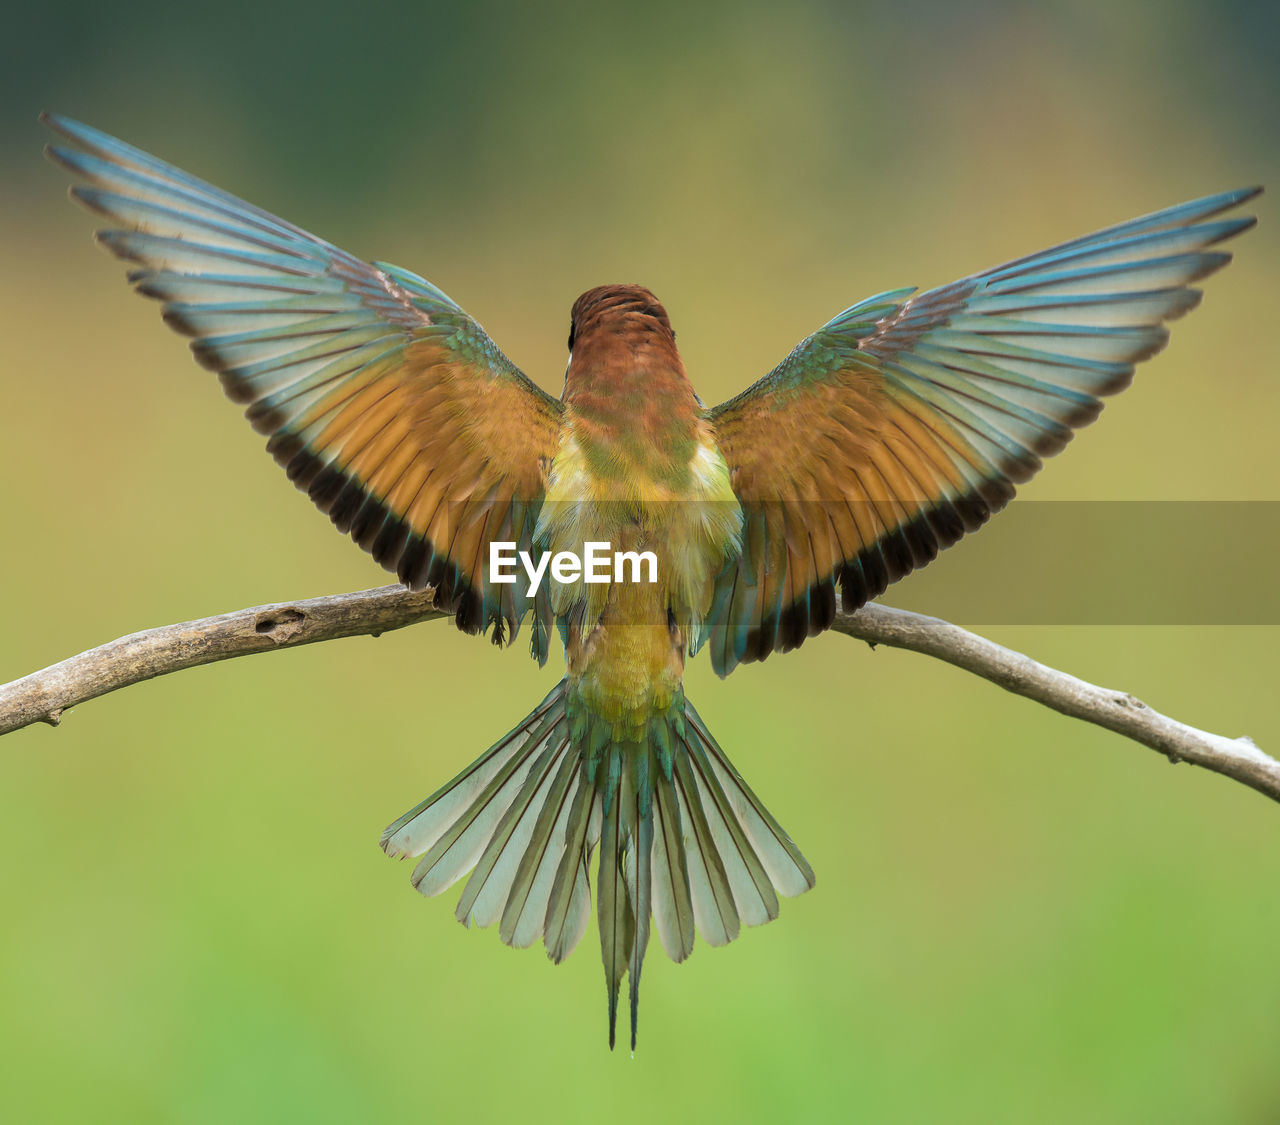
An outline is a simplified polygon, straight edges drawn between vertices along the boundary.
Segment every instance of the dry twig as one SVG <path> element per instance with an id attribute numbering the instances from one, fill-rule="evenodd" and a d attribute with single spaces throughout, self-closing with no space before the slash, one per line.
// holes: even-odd
<path id="1" fill-rule="evenodd" d="M 352 593 L 258 607 L 134 633 L 85 652 L 0 687 L 0 735 L 39 722 L 57 725 L 67 708 L 143 680 L 219 660 L 344 637 L 379 634 L 445 615 L 434 608 L 431 590 L 415 593 L 395 585 Z M 1244 737 L 1233 739 L 1194 728 L 1163 715 L 1127 693 L 1096 686 L 939 619 L 871 603 L 853 613 L 839 613 L 833 629 L 872 644 L 906 649 L 943 660 L 1064 714 L 1102 726 L 1161 753 L 1174 762 L 1185 761 L 1222 774 L 1280 802 L 1280 763 Z"/>

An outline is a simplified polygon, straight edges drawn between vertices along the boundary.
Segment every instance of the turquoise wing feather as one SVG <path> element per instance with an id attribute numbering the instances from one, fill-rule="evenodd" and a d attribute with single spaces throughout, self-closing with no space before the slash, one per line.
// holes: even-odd
<path id="1" fill-rule="evenodd" d="M 1183 315 L 1201 299 L 1193 285 L 1231 260 L 1219 245 L 1255 224 L 1252 217 L 1216 218 L 1259 193 L 1252 188 L 1213 195 L 1113 227 L 918 295 L 911 288 L 885 292 L 847 309 L 805 340 L 763 380 L 709 413 L 745 514 L 743 549 L 718 578 L 705 634 L 717 672 L 791 648 L 831 625 L 838 604 L 851 611 L 983 523 L 1081 427 L 1099 415 L 1103 399 L 1130 384 L 1136 364 L 1161 350 L 1169 336 L 1163 322 Z"/>
<path id="2" fill-rule="evenodd" d="M 339 527 L 413 588 L 431 587 L 469 633 L 493 627 L 495 641 L 514 634 L 528 608 L 527 582 L 496 586 L 486 580 L 487 544 L 496 538 L 530 546 L 543 494 L 543 465 L 557 450 L 562 406 L 527 379 L 469 316 L 433 284 L 397 266 L 365 262 L 271 214 L 89 126 L 51 115 L 44 122 L 71 145 L 52 145 L 48 154 L 77 179 L 72 196 L 111 224 L 97 238 L 113 254 L 136 265 L 128 277 L 139 292 L 162 303 L 165 322 L 189 338 L 197 361 L 218 373 L 229 397 L 247 406 L 247 416 L 290 477 Z M 534 652 L 545 660 L 549 617 L 540 605 Z"/>

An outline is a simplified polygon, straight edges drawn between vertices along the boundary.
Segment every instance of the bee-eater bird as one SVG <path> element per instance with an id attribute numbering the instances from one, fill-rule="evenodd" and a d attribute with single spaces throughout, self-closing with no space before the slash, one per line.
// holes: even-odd
<path id="1" fill-rule="evenodd" d="M 419 857 L 412 883 L 435 896 L 471 872 L 456 913 L 463 923 L 499 924 L 502 941 L 523 948 L 541 939 L 557 963 L 582 939 L 590 912 L 589 859 L 598 852 L 595 894 L 613 1046 L 621 978 L 629 976 L 631 1043 L 635 1046 L 639 981 L 653 917 L 663 949 L 678 963 L 692 953 L 696 932 L 714 946 L 778 915 L 778 901 L 815 885 L 808 861 L 736 771 L 682 691 L 685 660 L 704 646 L 717 673 L 794 648 L 831 625 L 838 606 L 852 611 L 980 525 L 1069 440 L 1168 338 L 1163 324 L 1198 304 L 1197 282 L 1230 261 L 1218 245 L 1254 224 L 1251 217 L 1222 217 L 1261 189 L 1229 191 L 1158 212 L 925 292 L 888 290 L 843 310 L 740 396 L 707 410 L 686 376 L 666 309 L 640 285 L 593 287 L 572 305 L 563 395 L 556 400 L 530 381 L 458 305 L 422 277 L 386 263 L 368 263 L 112 137 L 63 117 L 43 118 L 66 142 L 47 151 L 80 181 L 71 194 L 110 223 L 96 238 L 128 263 L 136 290 L 163 303 L 163 317 L 240 404 L 286 473 L 337 525 L 410 588 L 430 587 L 462 631 L 509 643 L 529 615 L 533 657 L 545 663 L 553 625 L 565 648 L 567 674 L 531 713 L 463 772 L 383 832 L 387 854 Z M 559 555 L 582 555 L 591 543 L 631 554 L 634 573 L 592 583 L 590 567 L 529 574 Z M 533 564 L 498 571 L 493 556 L 506 545 Z M 656 582 L 638 573 L 644 552 L 656 559 Z"/>

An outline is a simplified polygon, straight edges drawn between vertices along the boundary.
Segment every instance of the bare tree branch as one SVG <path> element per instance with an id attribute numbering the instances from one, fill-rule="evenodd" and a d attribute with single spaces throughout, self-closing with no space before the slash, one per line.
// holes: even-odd
<path id="1" fill-rule="evenodd" d="M 1165 755 L 1172 763 L 1188 762 L 1228 776 L 1280 802 L 1280 762 L 1260 750 L 1248 737 L 1229 738 L 1192 727 L 1160 713 L 1129 693 L 1101 687 L 1047 666 L 943 620 L 872 603 L 854 613 L 838 615 L 834 629 L 874 644 L 883 644 L 936 657 L 1059 712 L 1104 727 Z"/>
<path id="2" fill-rule="evenodd" d="M 219 660 L 344 637 L 379 634 L 445 615 L 435 608 L 431 590 L 415 593 L 394 585 L 359 592 L 251 608 L 209 618 L 157 628 L 125 636 L 0 687 L 0 735 L 39 722 L 56 725 L 69 707 L 147 679 Z M 853 613 L 839 613 L 833 628 L 868 643 L 906 649 L 938 658 L 1060 712 L 1102 726 L 1163 754 L 1172 762 L 1186 761 L 1222 774 L 1280 802 L 1280 764 L 1244 737 L 1233 739 L 1200 730 L 1160 714 L 1128 693 L 1100 687 L 1049 667 L 942 620 L 872 603 Z"/>
<path id="3" fill-rule="evenodd" d="M 411 592 L 398 584 L 359 592 L 250 608 L 208 618 L 160 627 L 124 636 L 0 687 L 0 736 L 40 721 L 56 727 L 69 707 L 164 674 L 225 659 L 345 637 L 379 634 L 445 615 L 434 607 L 433 590 Z"/>

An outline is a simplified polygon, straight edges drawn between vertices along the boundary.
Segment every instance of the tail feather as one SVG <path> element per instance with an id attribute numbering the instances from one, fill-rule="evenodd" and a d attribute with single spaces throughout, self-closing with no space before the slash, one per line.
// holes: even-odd
<path id="1" fill-rule="evenodd" d="M 725 756 L 691 703 L 686 702 L 686 717 L 701 744 L 714 775 L 724 790 L 731 807 L 775 888 L 785 897 L 794 897 L 814 887 L 816 878 L 810 865 L 785 831 L 760 801 Z"/>
<path id="2" fill-rule="evenodd" d="M 589 914 L 590 898 L 587 865 L 593 842 L 599 838 L 600 802 L 595 783 L 596 771 L 583 762 L 579 782 L 566 826 L 563 851 L 548 899 L 544 930 L 544 942 L 550 958 L 556 963 L 562 961 L 576 946 L 585 931 Z"/>
<path id="3" fill-rule="evenodd" d="M 519 792 L 536 759 L 538 751 L 547 734 L 563 716 L 563 705 L 554 690 L 529 717 L 470 767 L 384 830 L 380 844 L 391 855 L 399 857 L 425 855 L 414 870 L 413 882 L 424 894 L 435 895 L 450 887 L 478 862 L 495 828 Z"/>
<path id="4" fill-rule="evenodd" d="M 687 743 L 692 775 L 725 872 L 739 918 L 746 925 L 760 925 L 777 918 L 779 907 L 776 893 L 709 763 L 697 737 L 689 739 Z"/>
<path id="5" fill-rule="evenodd" d="M 423 894 L 438 894 L 474 867 L 457 909 L 459 920 L 484 926 L 499 921 L 502 941 L 523 948 L 541 937 L 552 960 L 559 962 L 577 946 L 589 922 L 591 895 L 587 865 L 598 846 L 597 913 L 607 990 L 610 1045 L 614 1044 L 621 980 L 628 976 L 632 1048 L 636 1045 L 640 978 L 653 916 L 664 951 L 677 963 L 691 954 L 697 932 L 712 946 L 733 941 L 743 924 L 760 924 L 778 915 L 778 895 L 793 896 L 813 887 L 814 874 L 802 854 L 738 774 L 694 710 L 681 696 L 667 712 L 654 716 L 642 741 L 618 741 L 611 723 L 589 712 L 563 680 L 528 718 L 455 779 L 387 829 L 382 842 L 389 854 L 422 856 L 413 880 Z"/>
<path id="6" fill-rule="evenodd" d="M 454 824 L 426 851 L 413 872 L 412 881 L 424 895 L 433 895 L 449 888 L 478 863 L 511 805 L 523 789 L 535 765 L 544 760 L 543 740 L 555 725 L 556 717 L 549 713 L 512 753 L 480 795 L 458 817 Z"/>
<path id="7" fill-rule="evenodd" d="M 650 779 L 652 750 L 638 746 L 635 761 L 635 778 L 629 808 L 635 833 L 632 847 L 627 852 L 625 868 L 635 929 L 629 965 L 630 1046 L 633 1052 L 636 1046 L 638 1026 L 639 987 L 642 967 L 649 939 L 652 896 L 652 860 L 654 837 L 652 791 Z"/>
<path id="8" fill-rule="evenodd" d="M 706 818 L 695 780 L 686 753 L 676 757 L 675 775 L 679 809 L 684 823 L 685 845 L 693 908 L 697 931 L 713 946 L 725 945 L 736 938 L 740 930 L 740 921 L 722 861 Z"/>
<path id="9" fill-rule="evenodd" d="M 580 765 L 575 755 L 565 752 L 561 757 L 554 781 L 546 799 L 546 813 L 538 818 L 530 841 L 523 855 L 508 897 L 501 921 L 500 936 L 504 942 L 517 948 L 527 948 L 543 935 L 546 916 L 546 907 L 564 846 L 568 821 L 580 784 Z"/>
<path id="10" fill-rule="evenodd" d="M 608 999 L 609 1047 L 614 1048 L 617 1006 L 621 980 L 628 970 L 635 938 L 635 919 L 625 877 L 626 851 L 623 823 L 625 801 L 620 793 L 615 793 L 611 806 L 604 809 L 600 845 L 597 890 L 598 920 Z"/>
<path id="11" fill-rule="evenodd" d="M 570 896 L 565 929 L 561 932 L 560 943 L 554 951 L 548 948 L 548 956 L 557 964 L 570 954 L 585 935 L 590 918 L 591 896 L 588 868 L 590 853 L 598 843 L 601 818 L 599 803 L 594 806 L 592 817 L 592 834 L 587 853 L 580 857 Z"/>
<path id="12" fill-rule="evenodd" d="M 455 822 L 460 813 L 472 805 L 498 772 L 522 746 L 535 726 L 557 705 L 559 688 L 550 693 L 526 719 L 462 772 L 388 827 L 382 834 L 381 845 L 389 854 L 398 858 L 419 855 L 430 848 Z"/>
<path id="13" fill-rule="evenodd" d="M 531 767 L 520 792 L 497 826 L 471 876 L 456 908 L 456 916 L 465 926 L 474 923 L 484 927 L 491 925 L 503 915 L 521 862 L 531 851 L 531 844 L 538 822 L 548 820 L 549 795 L 560 772 L 559 766 L 570 754 L 570 744 L 562 724 L 558 723 L 549 731 L 545 748 Z"/>
<path id="14" fill-rule="evenodd" d="M 682 821 L 672 780 L 660 771 L 655 776 L 653 875 L 653 912 L 661 942 L 666 953 L 674 962 L 681 962 L 693 951 L 695 923 L 688 868 L 681 825 Z"/>

